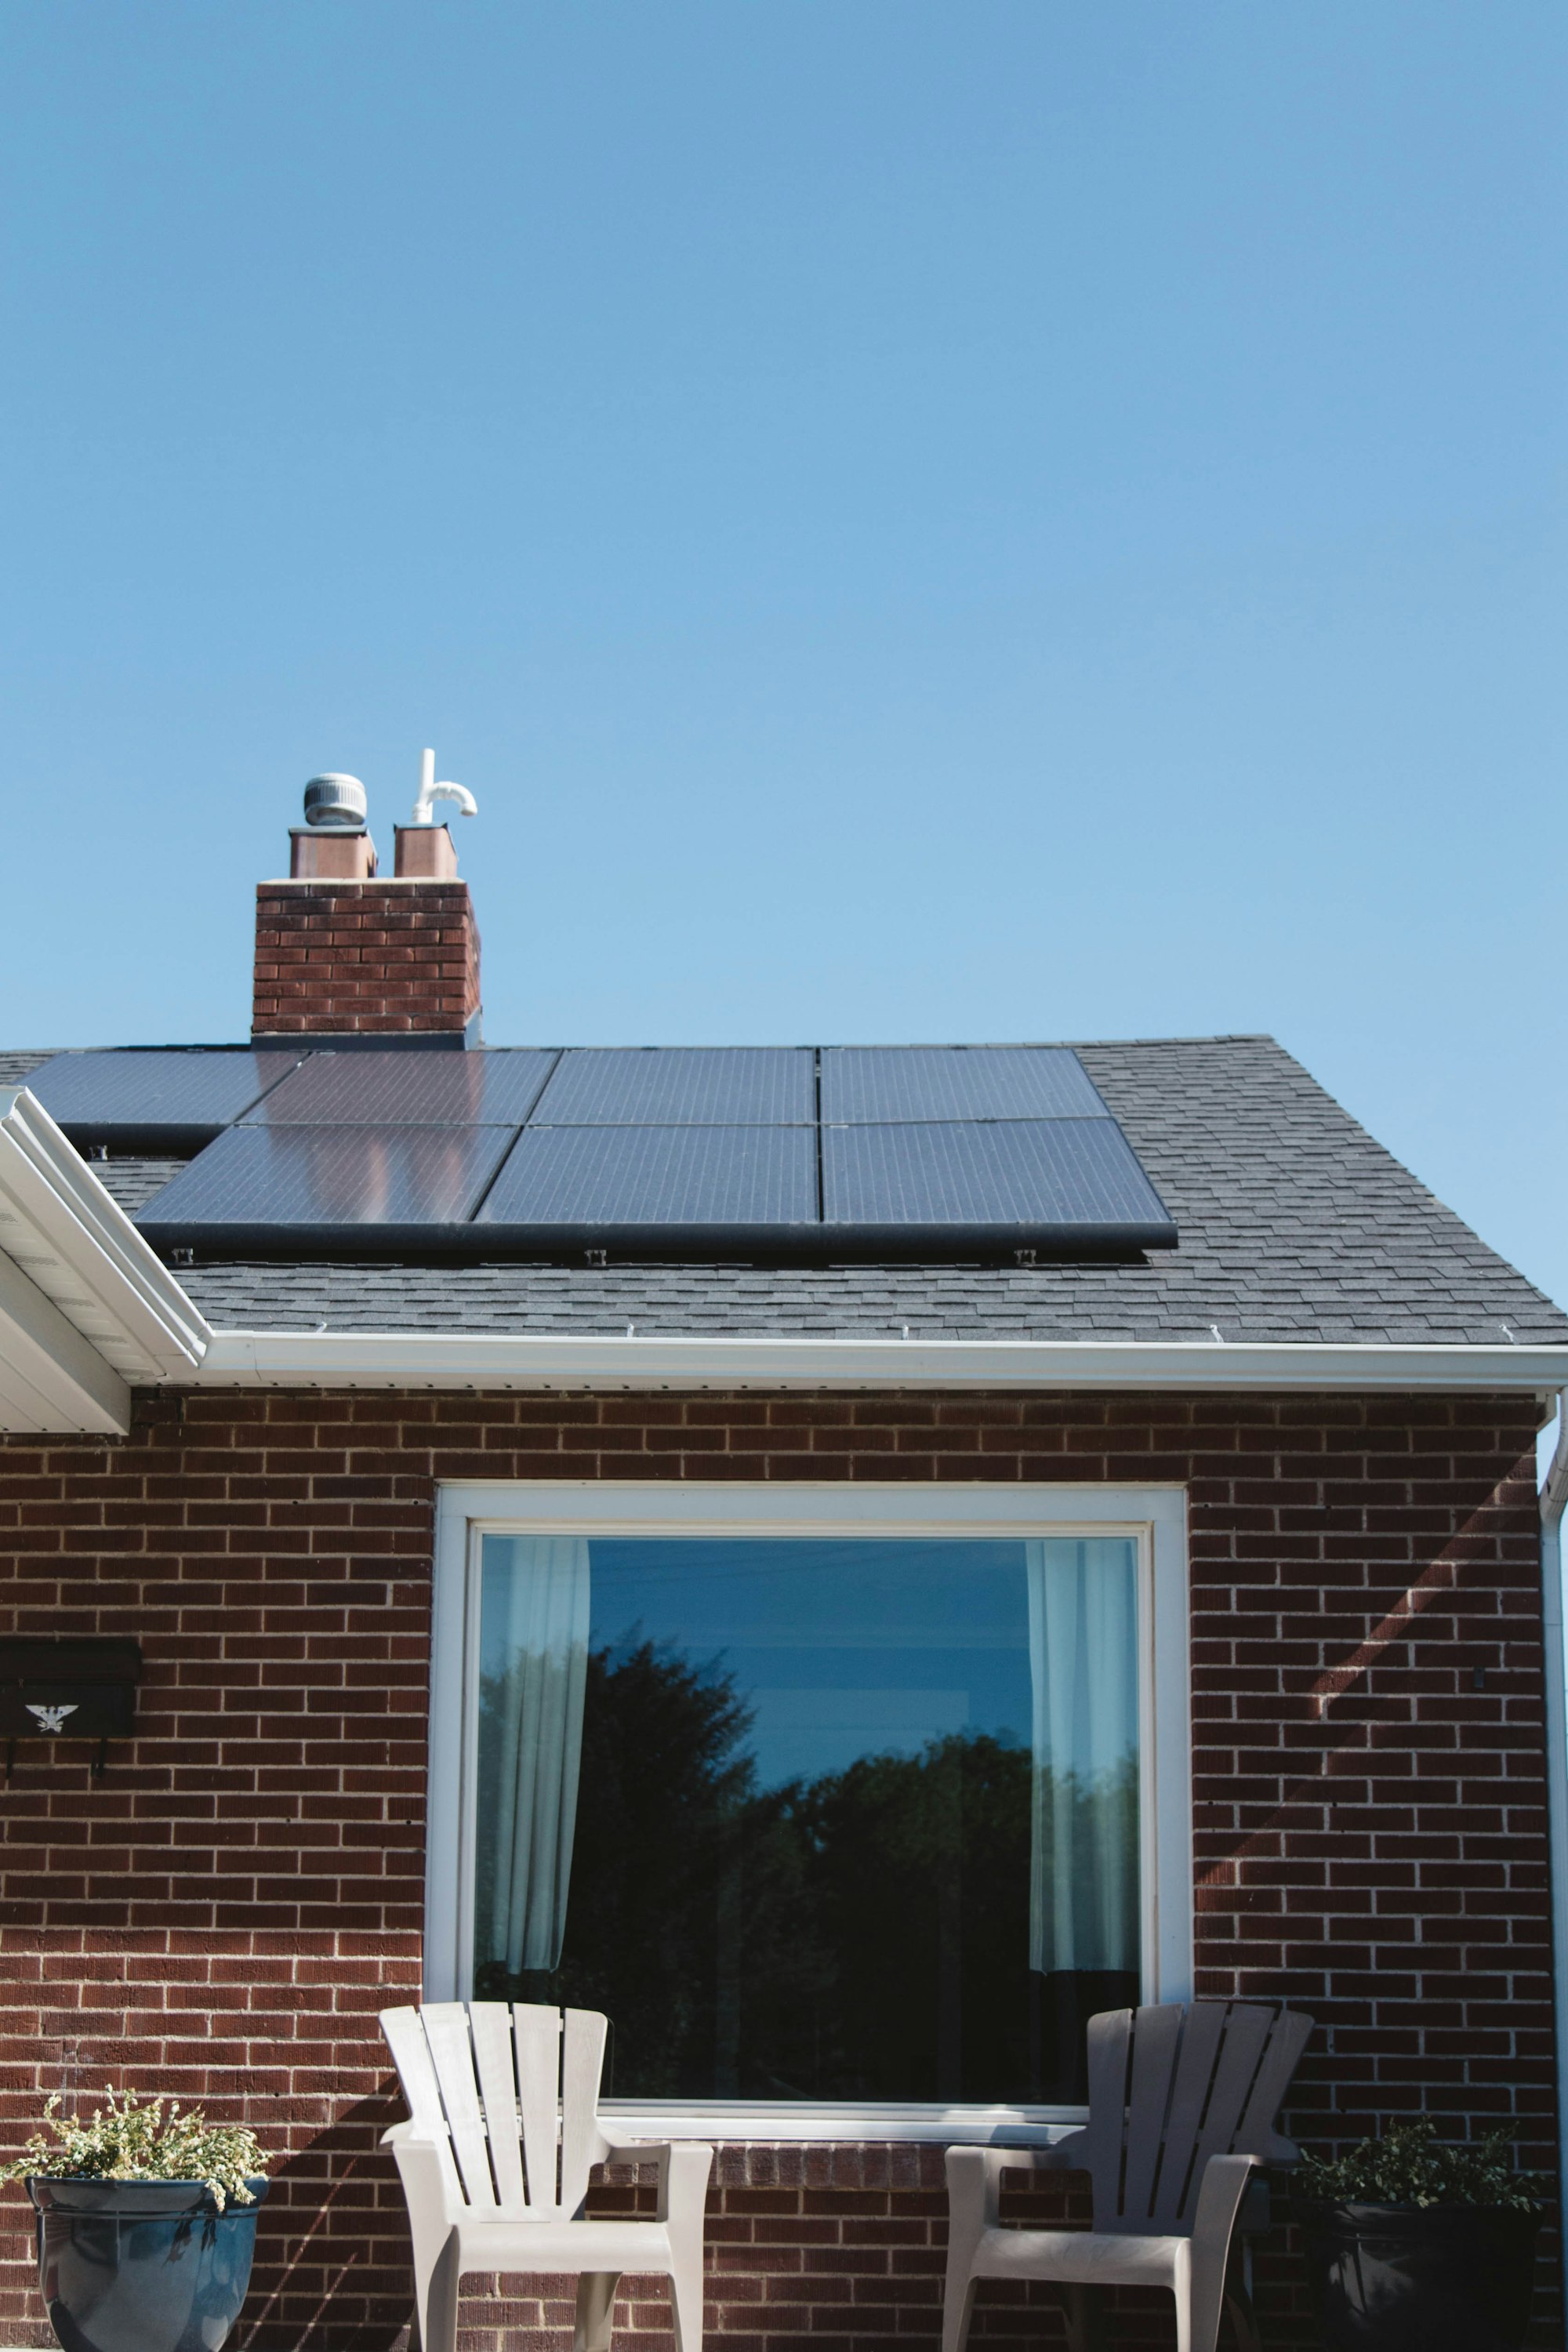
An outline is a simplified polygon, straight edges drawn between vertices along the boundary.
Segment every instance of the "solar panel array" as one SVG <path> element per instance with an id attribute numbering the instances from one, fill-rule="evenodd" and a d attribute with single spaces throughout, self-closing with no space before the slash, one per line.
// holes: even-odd
<path id="1" fill-rule="evenodd" d="M 216 1255 L 436 1255 L 465 1256 L 859 1259 L 1124 1253 L 1174 1244 L 1175 1225 L 1075 1053 L 1061 1047 L 333 1050 L 302 1046 L 297 1054 L 209 1049 L 60 1055 L 28 1082 L 75 1140 L 197 1156 L 146 1205 L 137 1220 L 154 1245 Z"/>

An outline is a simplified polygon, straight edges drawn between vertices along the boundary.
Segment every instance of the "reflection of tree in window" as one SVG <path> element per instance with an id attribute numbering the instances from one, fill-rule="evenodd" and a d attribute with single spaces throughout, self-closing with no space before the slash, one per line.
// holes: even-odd
<path id="1" fill-rule="evenodd" d="M 1036 2101 L 1081 2096 L 1081 2025 L 1093 2010 L 1138 1999 L 1135 1969 L 1031 1970 L 1031 1882 L 1051 1884 L 1050 1837 L 1069 1832 L 1075 1854 L 1097 1850 L 1129 1875 L 1127 1899 L 1137 1919 L 1137 1787 L 1133 1758 L 1043 1791 L 1027 1747 L 990 1732 L 960 1731 L 929 1740 L 914 1755 L 866 1755 L 841 1769 L 759 1789 L 747 1703 L 723 1668 L 640 1639 L 589 1652 L 571 1895 L 559 1969 L 510 1975 L 503 1958 L 479 1957 L 475 1989 L 479 1997 L 552 2000 L 606 2011 L 614 2033 L 605 2088 L 616 2095 L 849 2100 Z M 506 1714 L 512 1667 L 481 1680 L 479 1821 L 497 1819 L 500 1740 L 486 1730 Z M 490 1917 L 494 1861 L 480 1832 L 476 1920 Z M 1047 1848 L 1031 1858 L 1031 1819 Z"/>

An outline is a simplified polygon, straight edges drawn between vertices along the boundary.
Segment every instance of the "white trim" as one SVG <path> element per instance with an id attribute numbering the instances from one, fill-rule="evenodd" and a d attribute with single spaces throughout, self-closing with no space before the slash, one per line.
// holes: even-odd
<path id="1" fill-rule="evenodd" d="M 202 1385 L 536 1390 L 1030 1388 L 1148 1390 L 1552 1391 L 1568 1382 L 1568 1347 L 1146 1341 L 656 1336 L 432 1332 L 297 1332 L 235 1329 L 215 1332 L 195 1376 Z"/>
<path id="2" fill-rule="evenodd" d="M 771 2108 L 736 2100 L 660 2102 L 604 2099 L 598 2112 L 627 2126 L 627 2136 L 728 2143 L 897 2143 L 1047 2145 L 1085 2122 L 1089 2110 L 1082 2106 L 942 2105 L 935 2103 L 799 2103 Z"/>
<path id="3" fill-rule="evenodd" d="M 0 1089 L 0 1430 L 125 1431 L 130 1423 L 130 1384 L 190 1379 L 211 1337 L 204 1318 L 32 1094 L 21 1087 Z"/>
<path id="4" fill-rule="evenodd" d="M 1194 1961 L 1190 1657 L 1185 1490 L 1173 1486 L 798 1485 L 691 1486 L 601 1480 L 457 1483 L 438 1488 L 435 1550 L 424 1992 L 426 2000 L 460 1998 L 471 1979 L 473 1818 L 477 1711 L 465 1701 L 477 1675 L 479 1542 L 486 1532 L 739 1536 L 760 1531 L 825 1537 L 1051 1536 L 1125 1532 L 1139 1545 L 1144 1649 L 1142 1775 L 1145 1999 L 1171 2001 L 1192 1997 Z M 657 2123 L 661 2133 L 739 2139 L 1047 2138 L 1082 2116 L 1058 2107 L 957 2108 L 942 2105 L 768 2107 L 726 2102 L 628 2102 L 613 2111 Z"/>
<path id="5" fill-rule="evenodd" d="M 1564 2239 L 1568 2239 L 1568 1692 L 1564 1624 L 1564 1563 L 1561 1528 L 1568 1498 L 1568 1395 L 1558 1399 L 1559 1421 L 1556 1448 L 1541 1492 L 1543 1656 L 1548 1788 L 1548 1821 L 1558 2107 L 1559 2217 Z"/>
<path id="6" fill-rule="evenodd" d="M 451 1499 L 458 1490 L 444 1486 L 437 1493 L 433 1566 L 431 1679 L 426 1836 L 426 1853 L 422 1991 L 425 2000 L 455 1999 L 458 1986 L 468 1981 L 469 1927 L 465 1916 L 464 1887 L 471 1874 L 462 1862 L 460 1828 L 471 1810 L 471 1779 L 464 1773 L 465 1685 L 470 1678 L 468 1656 L 474 1612 L 468 1607 L 470 1539 L 467 1512 Z"/>

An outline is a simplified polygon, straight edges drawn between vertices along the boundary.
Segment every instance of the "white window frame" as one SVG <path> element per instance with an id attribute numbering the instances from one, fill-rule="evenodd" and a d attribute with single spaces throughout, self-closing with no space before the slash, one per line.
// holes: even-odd
<path id="1" fill-rule="evenodd" d="M 1127 1536 L 1136 1544 L 1139 1586 L 1143 2000 L 1182 2001 L 1192 1996 L 1194 1925 L 1188 1560 L 1185 1490 L 1179 1486 L 1014 1485 L 714 1485 L 556 1480 L 444 1484 L 437 1494 L 423 1996 L 429 2001 L 462 1998 L 471 1980 L 481 1538 L 485 1536 L 1017 1538 Z M 739 2141 L 1046 2141 L 1085 2117 L 1081 2106 L 805 2102 L 605 2100 L 603 2110 L 635 2133 Z"/>

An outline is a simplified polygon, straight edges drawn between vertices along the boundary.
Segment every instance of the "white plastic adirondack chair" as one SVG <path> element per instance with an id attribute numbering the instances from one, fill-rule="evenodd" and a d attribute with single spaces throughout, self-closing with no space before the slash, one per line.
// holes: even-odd
<path id="1" fill-rule="evenodd" d="M 609 2352 L 615 2292 L 623 2273 L 663 2273 L 669 2277 L 678 2352 L 702 2352 L 704 2207 L 713 2149 L 706 2145 L 613 2140 L 596 2114 L 607 2021 L 596 2012 L 479 2001 L 394 2009 L 380 2013 L 411 2117 L 383 2135 L 399 2167 L 413 2238 L 418 2335 L 424 2352 L 454 2352 L 460 2276 L 470 2270 L 577 2274 L 575 2352 Z M 580 2217 L 592 2165 L 613 2161 L 658 2164 L 658 2205 L 653 2220 L 586 2220 Z"/>
<path id="2" fill-rule="evenodd" d="M 1219 2000 L 1103 2013 L 1089 2024 L 1089 2122 L 1052 2146 L 1029 2149 L 951 2147 L 946 2158 L 951 2209 L 942 2352 L 963 2352 L 978 2280 L 1049 2281 L 1066 2288 L 1069 2342 L 1079 2352 L 1100 2341 L 1098 2288 L 1134 2284 L 1168 2289 L 1174 2295 L 1178 2352 L 1215 2352 L 1223 2303 L 1228 2302 L 1244 2352 L 1257 2352 L 1258 2332 L 1244 2287 L 1226 2274 L 1232 2232 L 1248 2178 L 1258 2163 L 1293 2161 L 1298 2151 L 1275 2130 L 1276 2116 L 1313 2024 L 1310 2016 L 1272 2008 Z M 1092 2181 L 1093 2222 L 1089 2231 L 1002 2227 L 998 2204 L 1004 2169 L 1087 2170 Z"/>

